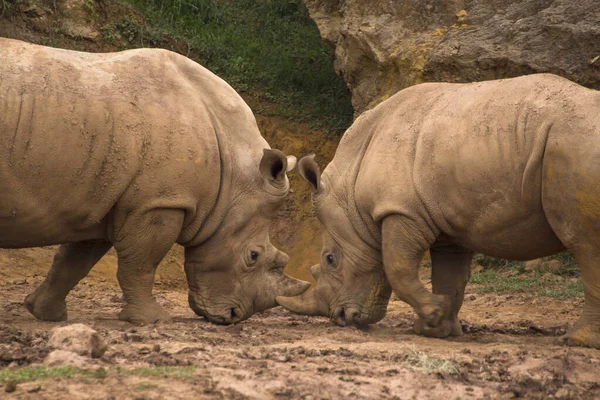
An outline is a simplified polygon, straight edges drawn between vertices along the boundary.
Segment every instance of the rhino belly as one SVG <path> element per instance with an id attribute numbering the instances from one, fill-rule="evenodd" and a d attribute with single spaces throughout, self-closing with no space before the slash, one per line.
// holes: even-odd
<path id="1" fill-rule="evenodd" d="M 71 191 L 67 188 L 55 189 L 55 196 L 47 195 L 40 196 L 35 193 L 35 185 L 29 186 L 15 184 L 14 179 L 7 179 L 5 174 L 3 180 L 0 175 L 0 185 L 6 189 L 0 193 L 0 248 L 15 248 L 34 247 L 86 240 L 105 237 L 106 228 L 106 218 L 98 218 L 93 215 L 93 205 L 88 203 L 84 197 L 78 195 L 77 190 Z M 46 176 L 45 179 L 52 182 L 53 176 Z M 47 184 L 39 189 L 48 188 Z"/>
<path id="2" fill-rule="evenodd" d="M 528 215 L 504 215 L 504 219 L 499 215 L 494 218 L 476 222 L 468 228 L 466 232 L 455 239 L 457 243 L 476 252 L 482 253 L 493 257 L 517 260 L 529 260 L 554 254 L 564 249 L 564 246 L 552 230 L 543 212 L 539 210 Z"/>

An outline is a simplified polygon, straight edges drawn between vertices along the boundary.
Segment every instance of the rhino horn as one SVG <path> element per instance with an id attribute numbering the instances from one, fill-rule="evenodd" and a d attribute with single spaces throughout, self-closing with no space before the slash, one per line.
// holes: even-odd
<path id="1" fill-rule="evenodd" d="M 292 312 L 299 314 L 315 316 L 328 316 L 328 308 L 321 302 L 320 302 L 316 295 L 316 291 L 313 289 L 305 292 L 299 296 L 293 297 L 288 297 L 280 296 L 276 297 L 276 302 L 280 305 Z"/>

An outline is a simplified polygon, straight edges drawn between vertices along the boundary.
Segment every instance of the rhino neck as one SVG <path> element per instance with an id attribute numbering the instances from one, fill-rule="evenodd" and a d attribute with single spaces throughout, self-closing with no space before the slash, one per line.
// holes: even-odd
<path id="1" fill-rule="evenodd" d="M 215 127 L 214 132 L 219 154 L 220 170 L 218 193 L 210 211 L 202 222 L 199 223 L 199 228 L 195 229 L 191 232 L 187 232 L 180 237 L 179 244 L 187 247 L 196 246 L 208 240 L 218 229 L 221 225 L 229 209 L 230 200 L 232 196 L 232 185 L 234 170 L 226 137 L 222 137 L 222 133 Z"/>
<path id="2" fill-rule="evenodd" d="M 268 144 L 260 134 L 252 113 L 248 107 L 243 114 L 241 126 L 220 119 L 210 111 L 210 116 L 213 127 L 219 154 L 220 166 L 219 188 L 217 196 L 211 210 L 205 219 L 199 224 L 195 225 L 200 227 L 192 232 L 188 232 L 186 239 L 179 242 L 182 246 L 197 246 L 211 238 L 222 226 L 225 219 L 237 197 L 252 185 L 261 181 L 258 167 L 264 148 L 270 148 Z M 235 121 L 233 115 L 231 119 Z"/>
<path id="3" fill-rule="evenodd" d="M 344 148 L 347 146 L 340 146 L 333 161 L 329 164 L 323 174 L 324 180 L 330 187 L 332 191 L 336 191 L 338 196 L 345 199 L 344 210 L 357 236 L 366 244 L 370 247 L 376 250 L 381 250 L 381 235 L 376 223 L 366 213 L 362 212 L 356 201 L 356 183 L 360 169 L 374 134 L 372 130 L 368 132 L 363 132 L 359 135 L 357 131 L 346 132 L 350 134 L 345 143 L 349 148 Z"/>

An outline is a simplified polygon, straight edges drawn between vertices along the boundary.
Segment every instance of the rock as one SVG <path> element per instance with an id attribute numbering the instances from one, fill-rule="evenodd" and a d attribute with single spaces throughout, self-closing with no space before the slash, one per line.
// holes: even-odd
<path id="1" fill-rule="evenodd" d="M 30 393 L 36 393 L 40 391 L 41 391 L 42 388 L 41 385 L 37 384 L 35 384 L 28 388 L 27 387 L 27 392 Z"/>
<path id="2" fill-rule="evenodd" d="M 532 272 L 537 271 L 541 269 L 543 265 L 543 260 L 540 258 L 524 262 L 524 267 L 525 271 L 530 272 Z"/>
<path id="3" fill-rule="evenodd" d="M 79 368 L 85 368 L 89 363 L 88 359 L 72 351 L 62 350 L 55 350 L 50 352 L 44 361 L 44 364 L 51 367 L 58 366 L 71 366 Z"/>
<path id="4" fill-rule="evenodd" d="M 81 38 L 93 41 L 96 41 L 100 36 L 98 31 L 88 26 L 78 24 L 78 23 L 68 20 L 62 21 L 62 29 L 66 35 L 75 38 Z"/>
<path id="5" fill-rule="evenodd" d="M 551 272 L 557 272 L 562 268 L 562 264 L 559 260 L 555 259 L 551 259 L 553 260 L 548 261 L 545 266 L 545 270 Z"/>
<path id="6" fill-rule="evenodd" d="M 35 4 L 30 4 L 22 8 L 22 12 L 31 18 L 38 18 L 44 16 L 46 13 L 46 11 L 42 9 L 42 8 Z"/>
<path id="7" fill-rule="evenodd" d="M 69 15 L 69 19 L 63 19 L 61 23 L 61 28 L 66 35 L 75 38 L 83 38 L 94 42 L 100 38 L 100 34 L 96 28 L 89 21 L 88 23 L 89 16 L 86 10 L 86 0 L 65 0 L 59 3 L 60 10 L 64 15 Z"/>
<path id="8" fill-rule="evenodd" d="M 5 387 L 5 392 L 10 393 L 15 392 L 17 387 L 17 383 L 15 381 L 11 380 L 10 380 L 6 382 Z"/>
<path id="9" fill-rule="evenodd" d="M 325 42 L 335 49 L 334 69 L 343 77 L 352 93 L 352 101 L 357 115 L 369 109 L 403 88 L 426 81 L 468 82 L 510 77 L 539 72 L 552 72 L 591 88 L 600 89 L 600 14 L 598 10 L 598 0 L 561 0 L 547 1 L 531 0 L 500 2 L 494 0 L 452 1 L 445 2 L 427 1 L 347 0 L 304 0 Z"/>
<path id="10" fill-rule="evenodd" d="M 90 356 L 94 358 L 99 358 L 105 353 L 107 346 L 102 337 L 93 329 L 83 324 L 74 324 L 66 326 L 52 329 L 48 345 L 56 349 L 71 351 L 83 356 Z"/>
<path id="11" fill-rule="evenodd" d="M 476 266 L 472 268 L 472 273 L 474 274 L 482 272 L 484 269 L 484 267 L 478 264 L 477 266 L 476 264 Z"/>

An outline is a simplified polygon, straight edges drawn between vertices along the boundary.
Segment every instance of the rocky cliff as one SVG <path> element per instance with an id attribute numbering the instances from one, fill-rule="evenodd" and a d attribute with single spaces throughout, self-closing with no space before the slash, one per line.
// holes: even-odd
<path id="1" fill-rule="evenodd" d="M 353 105 L 357 114 L 372 107 L 399 90 L 414 84 L 429 81 L 467 82 L 509 77 L 538 72 L 550 72 L 558 74 L 589 87 L 600 89 L 600 0 L 453 0 L 447 1 L 425 0 L 304 0 L 325 41 L 335 49 L 335 69 L 345 80 L 352 93 Z"/>

